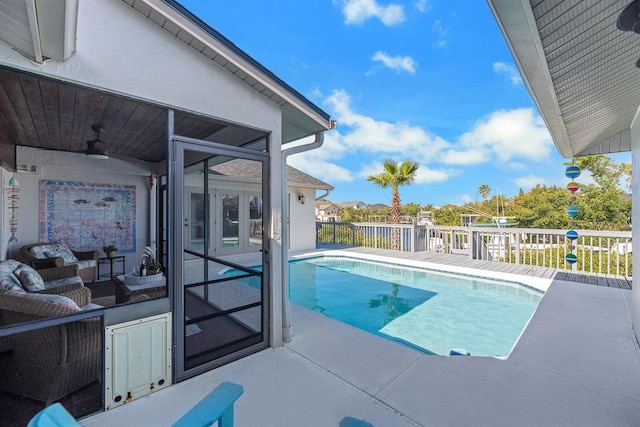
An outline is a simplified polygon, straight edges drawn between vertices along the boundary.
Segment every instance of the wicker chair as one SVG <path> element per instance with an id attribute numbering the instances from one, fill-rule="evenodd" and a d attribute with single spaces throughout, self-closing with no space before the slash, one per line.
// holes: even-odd
<path id="1" fill-rule="evenodd" d="M 47 294 L 60 294 L 84 287 L 84 284 L 78 276 L 78 270 L 77 265 L 67 265 L 67 266 L 43 269 L 37 271 L 43 279 L 46 285 L 55 285 L 46 287 L 44 290 L 34 291 L 34 293 Z M 12 336 L 0 337 L 0 353 L 8 351 L 12 349 Z M 0 311 L 0 327 L 7 324 L 3 316 L 2 311 Z M 95 303 L 102 305 L 100 302 Z"/>
<path id="2" fill-rule="evenodd" d="M 65 263 L 65 259 L 61 256 L 57 256 L 49 258 L 38 258 L 34 253 L 33 248 L 38 246 L 55 245 L 54 243 L 41 242 L 22 246 L 20 249 L 20 254 L 26 261 L 30 265 L 37 270 L 46 268 L 59 267 L 71 264 Z M 87 283 L 94 283 L 97 279 L 97 264 L 100 255 L 98 251 L 77 251 L 70 249 L 73 254 L 78 260 L 78 275 Z"/>
<path id="3" fill-rule="evenodd" d="M 15 394 L 38 400 L 49 404 L 101 378 L 102 370 L 102 322 L 100 317 L 71 323 L 47 327 L 33 331 L 19 333 L 12 336 L 13 351 L 5 362 L 0 375 L 0 389 Z M 53 295 L 13 292 L 0 293 L 0 311 L 6 324 L 12 324 L 26 322 L 75 313 L 91 302 L 91 292 L 89 288 L 83 287 L 62 294 L 67 305 L 52 300 Z M 75 303 L 76 307 L 70 307 L 68 298 Z"/>

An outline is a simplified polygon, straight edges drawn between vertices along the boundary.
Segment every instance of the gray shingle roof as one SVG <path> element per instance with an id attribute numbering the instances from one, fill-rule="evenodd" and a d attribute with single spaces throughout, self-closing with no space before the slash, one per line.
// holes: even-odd
<path id="1" fill-rule="evenodd" d="M 262 173 L 259 162 L 242 159 L 233 159 L 210 167 L 211 174 L 221 175 L 236 178 L 240 180 L 259 182 L 261 181 Z M 287 164 L 287 181 L 288 185 L 295 186 L 327 190 L 333 190 L 334 187 Z"/>

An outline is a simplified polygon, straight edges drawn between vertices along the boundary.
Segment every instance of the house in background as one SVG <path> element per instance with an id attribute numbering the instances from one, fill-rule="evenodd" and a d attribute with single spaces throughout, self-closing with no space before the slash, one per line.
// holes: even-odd
<path id="1" fill-rule="evenodd" d="M 378 211 L 386 209 L 390 209 L 390 206 L 380 203 L 375 203 L 377 204 L 372 204 L 368 206 L 371 211 Z"/>
<path id="2" fill-rule="evenodd" d="M 20 246 L 55 236 L 55 240 L 73 237 L 77 243 L 99 249 L 111 240 L 121 242 L 125 273 L 139 265 L 145 245 L 156 246 L 164 267 L 163 291 L 149 299 L 74 312 L 62 318 L 43 317 L 27 325 L 0 326 L 0 337 L 20 338 L 50 328 L 72 328 L 92 318 L 102 326 L 83 359 L 91 365 L 88 372 L 98 372 L 88 384 L 74 385 L 52 401 L 66 398 L 76 390 L 94 383 L 98 404 L 77 411 L 108 409 L 262 349 L 288 341 L 291 328 L 284 317 L 283 298 L 288 282 L 287 258 L 289 229 L 288 214 L 311 213 L 316 190 L 330 191 L 331 186 L 286 169 L 286 156 L 321 146 L 324 132 L 335 126 L 330 116 L 174 0 L 129 0 L 89 1 L 38 0 L 12 3 L 11 8 L 0 8 L 0 182 L 4 188 L 18 181 L 21 195 L 15 207 L 3 197 L 0 203 L 0 260 L 16 255 L 16 243 L 8 240 L 15 230 Z M 227 268 L 243 268 L 259 285 L 247 289 L 219 272 Z M 16 354 L 16 347 L 2 354 L 20 367 L 25 382 L 38 383 L 27 359 Z M 51 355 L 52 344 L 31 339 L 32 355 Z M 197 343 L 189 329 L 227 331 Z M 251 268 L 228 261 L 228 256 L 253 256 Z M 73 363 L 60 378 L 76 378 Z M 288 143 L 309 137 L 311 141 L 288 149 Z M 10 214 L 17 214 L 17 225 L 10 221 Z M 131 347 L 116 347 L 125 340 Z"/>
<path id="3" fill-rule="evenodd" d="M 367 206 L 367 204 L 361 201 L 346 201 L 348 202 L 343 202 L 339 204 L 340 207 L 344 209 L 348 208 L 352 208 L 356 210 L 363 208 Z"/>
<path id="4" fill-rule="evenodd" d="M 291 166 L 288 166 L 287 181 L 288 181 L 289 231 L 289 251 L 294 252 L 313 250 L 316 248 L 316 237 L 317 199 L 327 197 L 334 187 Z M 319 190 L 321 193 L 316 195 Z"/>
<path id="5" fill-rule="evenodd" d="M 339 205 L 332 202 L 326 201 L 317 201 L 315 204 L 316 220 L 322 222 L 340 222 L 340 213 L 342 209 Z"/>

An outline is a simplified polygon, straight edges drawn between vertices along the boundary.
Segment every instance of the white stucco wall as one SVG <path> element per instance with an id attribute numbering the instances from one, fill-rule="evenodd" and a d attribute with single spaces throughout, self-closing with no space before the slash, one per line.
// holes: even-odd
<path id="1" fill-rule="evenodd" d="M 295 252 L 306 251 L 315 249 L 315 190 L 307 188 L 289 187 L 290 213 L 290 230 L 289 235 L 290 247 L 289 249 L 291 253 Z M 304 205 L 298 199 L 298 194 L 304 194 Z"/>

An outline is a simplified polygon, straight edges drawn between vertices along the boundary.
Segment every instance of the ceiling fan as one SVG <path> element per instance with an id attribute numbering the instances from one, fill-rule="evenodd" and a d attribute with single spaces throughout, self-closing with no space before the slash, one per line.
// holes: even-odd
<path id="1" fill-rule="evenodd" d="M 95 124 L 90 127 L 95 133 L 95 139 L 86 141 L 87 147 L 86 151 L 82 151 L 89 157 L 99 159 L 108 159 L 109 157 L 108 151 L 102 149 L 96 144 L 104 144 L 104 142 L 100 139 L 100 135 L 104 132 L 104 128 L 100 124 Z"/>
<path id="2" fill-rule="evenodd" d="M 625 8 L 620 14 L 617 21 L 617 26 L 619 30 L 626 31 L 632 31 L 636 33 L 640 33 L 640 0 L 635 0 L 628 4 Z"/>
<path id="3" fill-rule="evenodd" d="M 623 10 L 618 17 L 617 22 L 617 28 L 623 31 L 630 31 L 640 35 L 640 0 L 634 0 L 626 6 Z M 636 67 L 640 68 L 640 58 L 636 63 Z"/>

